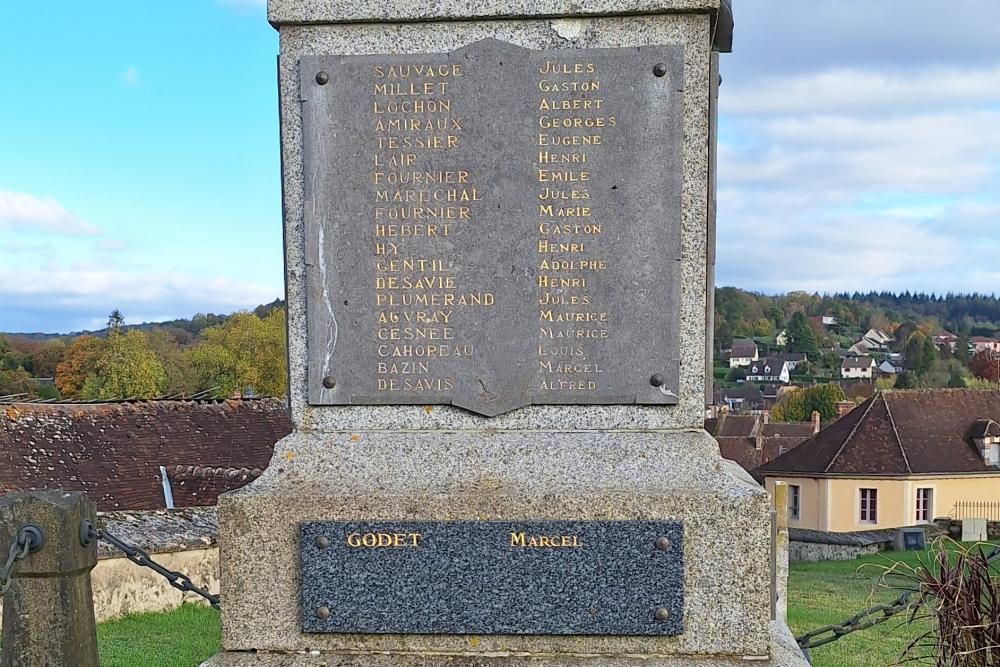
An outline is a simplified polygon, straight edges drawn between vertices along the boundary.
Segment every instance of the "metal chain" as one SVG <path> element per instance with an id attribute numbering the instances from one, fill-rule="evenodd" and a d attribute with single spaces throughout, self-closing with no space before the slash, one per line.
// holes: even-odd
<path id="1" fill-rule="evenodd" d="M 27 557 L 32 547 L 32 539 L 29 533 L 23 530 L 19 530 L 11 540 L 6 561 L 0 571 L 0 598 L 9 590 L 11 585 L 14 566 L 17 562 Z"/>
<path id="2" fill-rule="evenodd" d="M 815 629 L 796 638 L 798 645 L 804 651 L 830 643 L 848 634 L 873 627 L 888 620 L 897 614 L 904 611 L 910 607 L 910 598 L 919 591 L 913 590 L 906 590 L 891 603 L 874 605 L 862 611 L 839 624 L 832 624 Z M 995 546 L 987 557 L 987 561 L 991 562 L 1000 559 L 1000 546 Z"/>
<path id="3" fill-rule="evenodd" d="M 97 536 L 122 551 L 129 560 L 140 566 L 149 568 L 166 578 L 171 586 L 181 591 L 194 593 L 206 599 L 217 611 L 220 607 L 220 595 L 211 594 L 206 590 L 195 585 L 190 578 L 182 573 L 170 570 L 153 560 L 147 552 L 138 547 L 130 545 L 100 528 L 97 532 Z"/>

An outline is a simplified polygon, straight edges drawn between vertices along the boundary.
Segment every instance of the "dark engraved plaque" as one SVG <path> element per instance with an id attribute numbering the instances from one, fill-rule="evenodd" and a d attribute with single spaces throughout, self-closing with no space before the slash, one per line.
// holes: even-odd
<path id="1" fill-rule="evenodd" d="M 679 46 L 535 51 L 487 38 L 452 53 L 340 57 L 318 56 L 301 58 L 310 401 L 314 404 L 452 404 L 492 416 L 529 404 L 673 404 L 678 400 L 683 49 Z"/>
<path id="2" fill-rule="evenodd" d="M 359 633 L 673 635 L 683 633 L 683 527 L 678 521 L 572 521 L 338 522 L 300 523 L 300 560 L 302 580 L 302 627 L 304 632 Z"/>

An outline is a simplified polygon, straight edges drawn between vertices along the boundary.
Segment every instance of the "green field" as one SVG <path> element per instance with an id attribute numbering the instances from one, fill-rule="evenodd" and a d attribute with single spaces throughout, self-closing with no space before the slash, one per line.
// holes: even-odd
<path id="1" fill-rule="evenodd" d="M 197 605 L 186 605 L 170 613 L 138 615 L 99 625 L 98 636 L 103 667 L 190 667 L 209 657 L 219 650 L 219 625 L 217 611 Z M 916 553 L 901 554 L 891 553 L 842 562 L 793 563 L 789 583 L 789 624 L 796 635 L 819 626 L 841 621 L 872 603 L 891 600 L 897 593 L 876 587 L 882 569 L 897 558 L 914 564 Z M 909 638 L 916 632 L 900 615 L 876 627 L 849 635 L 829 645 L 815 649 L 812 654 L 814 667 L 879 667 L 895 664 Z"/>

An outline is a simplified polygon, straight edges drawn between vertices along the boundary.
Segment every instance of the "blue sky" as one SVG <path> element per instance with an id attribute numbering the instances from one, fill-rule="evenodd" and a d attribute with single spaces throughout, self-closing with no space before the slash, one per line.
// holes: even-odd
<path id="1" fill-rule="evenodd" d="M 256 0 L 190 0 L 167 3 L 14 3 L 4 11 L 7 30 L 0 44 L 0 73 L 4 78 L 0 125 L 0 331 L 68 331 L 99 326 L 117 306 L 131 323 L 253 307 L 283 294 L 275 60 L 277 37 Z M 1000 2 L 955 0 L 945 15 L 940 2 L 851 0 L 736 0 L 735 52 L 722 58 L 719 188 L 719 283 L 766 291 L 904 290 L 997 292 L 1000 275 Z"/>

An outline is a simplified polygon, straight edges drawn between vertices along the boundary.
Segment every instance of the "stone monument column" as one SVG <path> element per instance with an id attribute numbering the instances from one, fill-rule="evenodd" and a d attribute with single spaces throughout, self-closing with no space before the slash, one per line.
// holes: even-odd
<path id="1" fill-rule="evenodd" d="M 716 443 L 703 429 L 706 382 L 706 314 L 713 218 L 713 94 L 719 51 L 728 51 L 732 25 L 729 3 L 718 0 L 600 0 L 479 3 L 395 1 L 269 0 L 269 20 L 280 33 L 279 75 L 292 434 L 278 443 L 267 473 L 249 486 L 220 498 L 223 651 L 209 665 L 529 664 L 536 665 L 805 665 L 782 619 L 773 620 L 772 515 L 767 493 L 741 469 L 721 458 Z"/>

